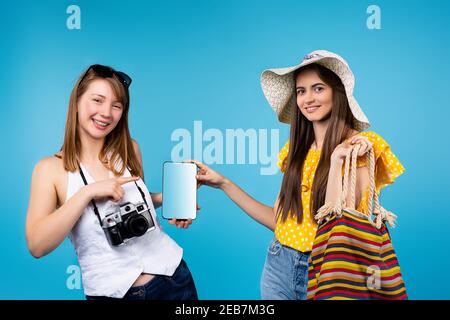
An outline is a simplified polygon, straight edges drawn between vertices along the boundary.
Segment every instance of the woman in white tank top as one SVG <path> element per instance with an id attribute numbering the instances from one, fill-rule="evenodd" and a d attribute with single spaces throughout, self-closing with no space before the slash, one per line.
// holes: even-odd
<path id="1" fill-rule="evenodd" d="M 194 300 L 198 299 L 195 285 L 190 271 L 182 258 L 183 250 L 161 229 L 154 207 L 161 206 L 162 193 L 150 194 L 143 180 L 142 158 L 137 142 L 131 139 L 128 127 L 129 93 L 130 77 L 124 73 L 102 65 L 92 65 L 81 75 L 71 93 L 63 146 L 57 155 L 39 160 L 33 171 L 26 227 L 27 244 L 32 255 L 38 258 L 50 253 L 67 237 L 72 241 L 80 264 L 84 290 L 87 299 L 133 299 Z M 186 228 L 193 222 L 170 220 L 179 228 Z"/>

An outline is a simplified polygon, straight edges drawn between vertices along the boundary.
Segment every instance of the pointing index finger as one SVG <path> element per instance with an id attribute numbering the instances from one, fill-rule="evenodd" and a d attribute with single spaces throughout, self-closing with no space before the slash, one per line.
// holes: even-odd
<path id="1" fill-rule="evenodd" d="M 122 185 L 127 183 L 129 182 L 136 181 L 140 179 L 140 177 L 135 176 L 131 176 L 129 177 L 121 177 L 117 178 L 117 182 Z"/>

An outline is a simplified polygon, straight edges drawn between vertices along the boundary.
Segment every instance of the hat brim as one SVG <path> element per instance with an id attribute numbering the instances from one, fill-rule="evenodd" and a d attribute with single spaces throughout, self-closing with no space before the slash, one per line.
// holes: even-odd
<path id="1" fill-rule="evenodd" d="M 261 86 L 264 94 L 270 105 L 278 117 L 278 120 L 283 123 L 290 123 L 291 119 L 292 108 L 297 107 L 295 92 L 295 85 L 294 72 L 303 67 L 315 63 L 319 64 L 333 71 L 341 80 L 345 88 L 350 108 L 355 119 L 354 124 L 357 130 L 361 131 L 367 129 L 370 125 L 369 121 L 356 100 L 353 95 L 354 77 L 347 63 L 334 57 L 323 57 L 319 59 L 312 59 L 291 67 L 277 68 L 273 68 L 264 70 L 261 75 Z"/>

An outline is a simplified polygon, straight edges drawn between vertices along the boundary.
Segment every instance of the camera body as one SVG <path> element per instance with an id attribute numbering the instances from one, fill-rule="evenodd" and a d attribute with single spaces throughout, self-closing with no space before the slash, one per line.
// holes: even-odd
<path id="1" fill-rule="evenodd" d="M 141 236 L 147 232 L 154 229 L 155 225 L 149 209 L 144 202 L 134 204 L 129 202 L 127 202 L 120 205 L 118 210 L 107 214 L 102 220 L 101 225 L 110 244 L 114 246 L 119 246 L 124 244 L 128 240 L 132 238 Z"/>

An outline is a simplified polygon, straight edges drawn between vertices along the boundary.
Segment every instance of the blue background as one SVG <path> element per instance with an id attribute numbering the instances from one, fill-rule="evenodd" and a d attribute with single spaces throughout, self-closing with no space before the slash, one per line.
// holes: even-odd
<path id="1" fill-rule="evenodd" d="M 203 121 L 204 131 L 208 128 L 280 129 L 280 148 L 288 136 L 288 126 L 278 123 L 260 89 L 259 76 L 262 69 L 296 64 L 307 53 L 316 49 L 327 49 L 341 54 L 350 64 L 356 77 L 355 95 L 372 124 L 371 129 L 384 137 L 407 170 L 394 184 L 383 189 L 381 199 L 384 206 L 399 216 L 399 224 L 392 234 L 410 297 L 414 299 L 446 299 L 450 298 L 449 253 L 448 187 L 450 155 L 448 144 L 449 93 L 447 76 L 450 72 L 448 56 L 450 30 L 448 26 L 450 2 L 446 1 L 275 1 L 225 0 L 221 1 L 2 1 L 0 8 L 0 74 L 1 108 L 0 127 L 2 156 L 0 162 L 2 210 L 0 226 L 0 275 L 0 299 L 84 299 L 83 291 L 66 288 L 67 266 L 78 263 L 71 243 L 67 240 L 51 254 L 39 260 L 34 259 L 27 250 L 24 229 L 32 168 L 38 160 L 57 151 L 62 143 L 69 94 L 80 73 L 91 63 L 102 63 L 126 72 L 132 76 L 130 122 L 131 133 L 141 146 L 147 183 L 151 191 L 161 191 L 162 162 L 170 159 L 170 152 L 175 143 L 169 139 L 175 128 L 186 128 L 192 132 L 195 119 Z M 185 249 L 185 257 L 195 278 L 200 299 L 258 299 L 260 275 L 272 233 L 249 218 L 220 191 L 203 187 L 199 192 L 200 211 L 198 220 L 187 230 L 179 230 L 164 222 L 164 229 Z M 281 183 L 281 175 L 260 176 L 260 165 L 212 165 L 265 204 L 273 204 Z M 369 30 L 366 26 L 367 8 L 371 3 L 381 7 L 382 30 Z M 81 30 L 70 30 L 66 28 L 67 8 L 71 3 L 81 7 Z"/>

